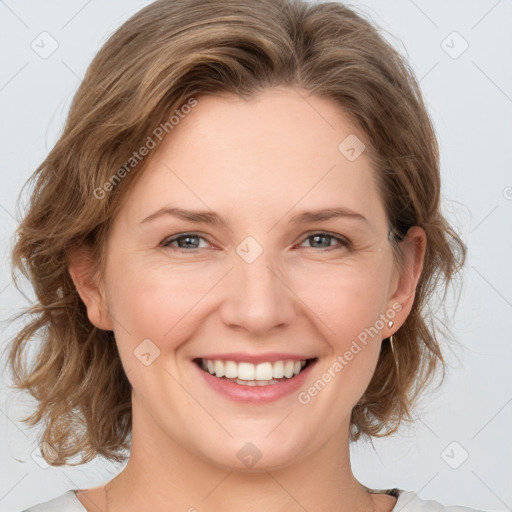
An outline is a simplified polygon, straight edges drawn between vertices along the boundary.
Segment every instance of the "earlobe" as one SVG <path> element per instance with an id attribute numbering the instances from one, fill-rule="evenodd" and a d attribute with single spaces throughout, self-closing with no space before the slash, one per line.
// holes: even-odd
<path id="1" fill-rule="evenodd" d="M 113 326 L 110 317 L 107 306 L 104 292 L 99 283 L 95 270 L 94 260 L 90 251 L 84 248 L 74 249 L 68 253 L 68 270 L 77 291 L 86 307 L 89 320 L 95 326 L 103 330 L 113 330 Z"/>
<path id="2" fill-rule="evenodd" d="M 403 241 L 399 242 L 403 253 L 403 269 L 400 273 L 395 292 L 389 300 L 389 305 L 400 303 L 402 308 L 400 315 L 403 323 L 411 311 L 414 301 L 417 285 L 422 273 L 427 241 L 425 232 L 420 226 L 414 226 L 409 229 L 406 237 Z"/>

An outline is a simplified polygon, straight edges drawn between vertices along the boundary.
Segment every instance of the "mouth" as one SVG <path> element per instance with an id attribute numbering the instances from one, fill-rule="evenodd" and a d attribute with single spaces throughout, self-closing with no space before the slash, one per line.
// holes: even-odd
<path id="1" fill-rule="evenodd" d="M 273 361 L 266 361 L 255 364 L 243 361 L 239 362 L 230 360 L 195 358 L 193 361 L 201 370 L 218 379 L 240 385 L 245 386 L 270 386 L 293 380 L 317 360 L 317 358 L 301 359 L 285 359 Z"/>

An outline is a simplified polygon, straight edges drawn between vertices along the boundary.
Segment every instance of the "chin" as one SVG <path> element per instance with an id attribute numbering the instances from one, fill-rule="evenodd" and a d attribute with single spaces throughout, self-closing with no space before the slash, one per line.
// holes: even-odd
<path id="1" fill-rule="evenodd" d="M 253 473 L 279 470 L 287 467 L 304 457 L 304 447 L 308 445 L 306 438 L 302 444 L 297 442 L 292 443 L 289 436 L 285 445 L 277 435 L 275 439 L 265 438 L 265 434 L 251 437 L 245 436 L 227 440 L 225 443 L 216 443 L 215 448 L 211 445 L 201 451 L 201 456 L 207 459 L 209 463 L 213 464 L 227 471 Z"/>

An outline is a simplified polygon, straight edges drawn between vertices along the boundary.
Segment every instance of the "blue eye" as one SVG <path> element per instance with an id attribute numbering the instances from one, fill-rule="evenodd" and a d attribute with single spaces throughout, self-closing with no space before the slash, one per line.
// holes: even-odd
<path id="1" fill-rule="evenodd" d="M 201 239 L 206 240 L 205 238 L 198 235 L 194 233 L 184 233 L 186 234 L 181 234 L 175 237 L 163 242 L 163 247 L 169 247 L 173 242 L 177 242 L 179 246 L 172 246 L 181 249 L 185 248 L 192 249 L 198 249 L 199 247 L 197 246 L 198 242 L 195 242 Z M 184 241 L 184 245 L 179 245 L 180 241 Z"/>
<path id="2" fill-rule="evenodd" d="M 319 232 L 318 233 L 314 233 L 307 236 L 305 240 L 314 240 L 313 244 L 318 244 L 322 245 L 321 239 L 327 239 L 331 241 L 335 241 L 338 242 L 338 245 L 348 247 L 351 245 L 346 239 L 333 235 L 327 233 Z M 319 247 L 317 246 L 312 248 L 323 248 L 334 247 L 329 243 L 325 246 Z"/>
<path id="3" fill-rule="evenodd" d="M 310 248 L 317 248 L 321 249 L 345 247 L 350 248 L 351 244 L 347 239 L 337 236 L 322 232 L 316 232 L 307 235 L 304 241 L 309 240 L 313 240 L 312 244 L 315 244 Z M 185 249 L 200 249 L 200 240 L 204 240 L 208 245 L 208 241 L 203 237 L 195 233 L 183 233 L 168 239 L 164 240 L 161 245 L 168 248 Z M 328 240 L 327 245 L 321 241 L 323 240 Z M 332 240 L 338 243 L 333 245 L 331 245 Z M 176 243 L 178 245 L 171 245 Z M 182 252 L 188 252 L 187 250 Z"/>

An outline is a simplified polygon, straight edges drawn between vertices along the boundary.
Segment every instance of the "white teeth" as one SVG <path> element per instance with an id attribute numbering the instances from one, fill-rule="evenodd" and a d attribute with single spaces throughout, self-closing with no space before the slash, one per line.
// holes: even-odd
<path id="1" fill-rule="evenodd" d="M 306 364 L 306 360 L 283 360 L 272 362 L 264 362 L 256 365 L 246 362 L 237 363 L 233 361 L 211 360 L 200 359 L 202 369 L 219 378 L 234 379 L 238 383 L 244 384 L 249 386 L 274 384 L 280 381 L 275 379 L 291 378 L 299 374 Z"/>
<path id="2" fill-rule="evenodd" d="M 282 361 L 276 361 L 273 365 L 273 378 L 279 379 L 284 377 L 284 362 Z"/>
<path id="3" fill-rule="evenodd" d="M 235 362 L 231 361 L 226 361 L 224 364 L 225 374 L 226 378 L 236 378 L 238 374 L 238 366 Z"/>
<path id="4" fill-rule="evenodd" d="M 290 378 L 293 376 L 294 368 L 294 362 L 292 361 L 286 361 L 285 365 L 284 366 L 284 375 L 286 378 Z"/>
<path id="5" fill-rule="evenodd" d="M 267 381 L 255 381 L 257 380 L 248 381 L 236 379 L 233 380 L 235 380 L 237 384 L 249 386 L 262 386 L 276 384 L 280 382 L 279 380 L 274 380 L 274 379 Z"/>
<path id="6" fill-rule="evenodd" d="M 255 380 L 261 381 L 270 380 L 272 379 L 273 373 L 272 365 L 269 361 L 265 363 L 261 363 L 256 366 L 255 373 Z"/>
<path id="7" fill-rule="evenodd" d="M 224 366 L 221 361 L 218 361 L 218 360 L 214 362 L 215 374 L 218 377 L 223 377 L 224 375 Z"/>
<path id="8" fill-rule="evenodd" d="M 236 382 L 239 384 L 250 386 L 255 386 L 257 385 L 256 381 L 252 380 L 241 380 L 237 379 Z"/>
<path id="9" fill-rule="evenodd" d="M 241 380 L 245 380 L 250 381 L 255 380 L 255 367 L 252 363 L 242 362 L 238 364 L 238 373 L 237 377 Z"/>

